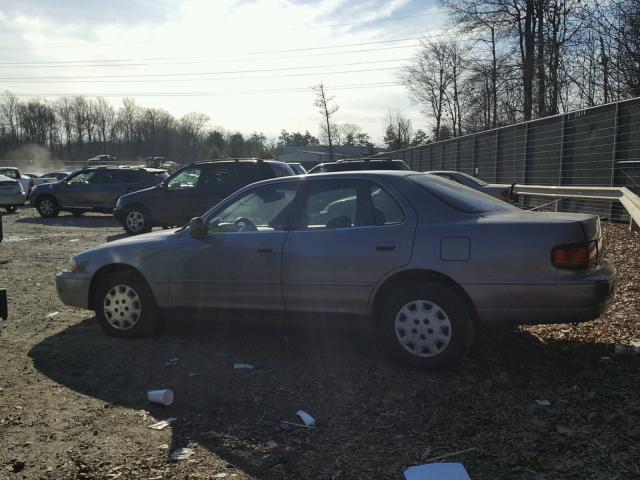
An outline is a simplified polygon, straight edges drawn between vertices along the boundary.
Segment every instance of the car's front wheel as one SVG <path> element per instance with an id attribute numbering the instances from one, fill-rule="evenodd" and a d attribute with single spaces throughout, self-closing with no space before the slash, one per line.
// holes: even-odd
<path id="1" fill-rule="evenodd" d="M 124 271 L 110 274 L 101 280 L 96 290 L 94 301 L 94 307 L 99 324 L 106 333 L 112 336 L 124 338 L 137 338 L 152 335 L 156 331 L 159 321 L 158 309 L 152 292 L 144 280 L 137 273 Z"/>
<path id="2" fill-rule="evenodd" d="M 474 334 L 474 324 L 472 314 L 464 298 L 453 289 L 436 281 L 423 281 L 401 285 L 390 293 L 377 317 L 378 328 L 384 344 L 391 353 L 403 361 L 421 369 L 440 369 L 448 367 L 462 359 L 472 343 Z"/>
<path id="3" fill-rule="evenodd" d="M 124 215 L 124 227 L 127 233 L 131 235 L 135 235 L 149 232 L 152 227 L 150 215 L 148 213 L 143 207 L 130 207 L 125 210 Z"/>
<path id="4" fill-rule="evenodd" d="M 35 205 L 38 212 L 43 218 L 55 217 L 59 214 L 60 208 L 55 198 L 49 195 L 39 197 Z"/>

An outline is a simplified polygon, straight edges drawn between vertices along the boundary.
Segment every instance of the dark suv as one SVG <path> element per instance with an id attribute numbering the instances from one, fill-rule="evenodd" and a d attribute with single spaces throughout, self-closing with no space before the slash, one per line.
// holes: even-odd
<path id="1" fill-rule="evenodd" d="M 118 200 L 114 214 L 115 219 L 122 224 L 128 234 L 137 234 L 149 232 L 154 225 L 166 227 L 184 224 L 194 217 L 198 216 L 223 199 L 243 186 L 265 179 L 294 175 L 293 170 L 284 162 L 250 159 L 195 163 L 181 168 L 163 182 L 155 187 L 123 196 Z"/>
<path id="2" fill-rule="evenodd" d="M 347 159 L 334 162 L 320 163 L 306 173 L 310 174 L 336 172 L 363 170 L 410 170 L 409 166 L 402 160 L 396 160 L 378 159 L 374 160 L 356 159 Z"/>
<path id="3" fill-rule="evenodd" d="M 30 202 L 38 211 L 42 217 L 55 217 L 62 211 L 68 211 L 77 216 L 89 211 L 105 213 L 112 213 L 118 198 L 124 194 L 153 186 L 164 180 L 168 177 L 166 171 L 158 169 L 135 167 L 89 167 L 70 174 L 64 180 L 54 183 L 48 183 L 35 186 L 30 195 Z"/>

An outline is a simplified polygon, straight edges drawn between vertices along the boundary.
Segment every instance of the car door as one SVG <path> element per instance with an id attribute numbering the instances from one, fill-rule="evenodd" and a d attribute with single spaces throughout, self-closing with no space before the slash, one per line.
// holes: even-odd
<path id="1" fill-rule="evenodd" d="M 200 215 L 236 191 L 239 187 L 245 185 L 238 185 L 237 165 L 236 162 L 221 162 L 212 164 L 205 165 L 201 178 L 194 193 L 198 206 L 196 212 L 191 217 Z"/>
<path id="2" fill-rule="evenodd" d="M 96 188 L 93 200 L 95 207 L 109 210 L 114 208 L 119 197 L 125 194 L 137 190 L 140 182 L 140 171 L 135 169 L 110 169 L 105 171 L 105 175 L 101 177 L 102 182 L 99 188 Z"/>
<path id="3" fill-rule="evenodd" d="M 196 307 L 282 309 L 281 270 L 282 247 L 287 234 L 289 208 L 294 200 L 300 182 L 283 182 L 256 187 L 224 203 L 207 217 L 207 235 L 202 238 L 190 238 L 177 254 L 180 258 L 176 262 L 169 280 L 173 304 Z"/>
<path id="4" fill-rule="evenodd" d="M 164 182 L 155 194 L 151 205 L 149 205 L 153 218 L 161 223 L 169 225 L 183 225 L 191 218 L 199 215 L 203 213 L 201 201 L 196 193 L 204 166 L 195 164 L 184 168 L 178 171 Z"/>
<path id="5" fill-rule="evenodd" d="M 95 177 L 101 173 L 101 170 L 84 170 L 76 173 L 68 177 L 68 179 L 61 183 L 55 191 L 56 198 L 59 204 L 65 207 L 75 207 L 86 208 L 91 207 L 90 198 L 91 192 L 96 187 L 91 183 Z"/>
<path id="6" fill-rule="evenodd" d="M 397 194 L 391 194 L 390 188 L 368 180 L 342 177 L 338 178 L 310 180 L 308 190 L 300 204 L 300 219 L 285 240 L 282 272 L 284 301 L 287 310 L 302 311 L 324 311 L 364 314 L 374 285 L 389 272 L 409 263 L 416 221 L 415 213 L 409 208 L 403 207 Z"/>

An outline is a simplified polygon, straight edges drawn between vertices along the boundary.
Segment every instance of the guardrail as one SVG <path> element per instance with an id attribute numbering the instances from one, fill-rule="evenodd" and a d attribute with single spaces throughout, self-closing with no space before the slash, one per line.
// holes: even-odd
<path id="1" fill-rule="evenodd" d="M 630 217 L 630 229 L 633 231 L 640 231 L 640 197 L 626 187 L 600 187 L 578 186 L 554 186 L 532 185 L 504 185 L 505 188 L 512 188 L 513 194 L 517 196 L 554 199 L 550 203 L 556 206 L 562 200 L 572 199 L 607 202 L 616 201 L 621 203 L 628 213 Z"/>

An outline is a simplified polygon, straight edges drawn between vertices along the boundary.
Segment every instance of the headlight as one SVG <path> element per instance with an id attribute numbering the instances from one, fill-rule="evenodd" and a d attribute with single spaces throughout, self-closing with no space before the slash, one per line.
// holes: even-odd
<path id="1" fill-rule="evenodd" d="M 78 262 L 75 257 L 73 257 L 73 256 L 69 258 L 69 261 L 67 267 L 67 271 L 72 273 L 76 271 L 78 267 Z"/>

